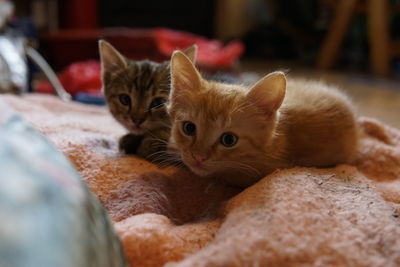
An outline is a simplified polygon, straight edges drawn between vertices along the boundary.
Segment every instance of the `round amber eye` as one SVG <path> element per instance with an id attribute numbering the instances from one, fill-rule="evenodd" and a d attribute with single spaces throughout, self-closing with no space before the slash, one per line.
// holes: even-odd
<path id="1" fill-rule="evenodd" d="M 158 108 L 162 107 L 165 102 L 166 102 L 166 98 L 160 97 L 156 97 L 158 98 L 154 98 L 150 104 L 150 109 L 154 108 Z"/>
<path id="2" fill-rule="evenodd" d="M 231 133 L 223 133 L 220 138 L 220 143 L 226 147 L 232 147 L 237 144 L 238 138 L 235 134 Z"/>
<path id="3" fill-rule="evenodd" d="M 119 96 L 119 100 L 121 104 L 127 106 L 131 104 L 131 99 L 129 95 L 127 94 L 120 94 Z"/>
<path id="4" fill-rule="evenodd" d="M 186 121 L 182 123 L 182 129 L 185 134 L 189 136 L 194 136 L 196 133 L 196 125 L 193 123 L 189 121 Z"/>

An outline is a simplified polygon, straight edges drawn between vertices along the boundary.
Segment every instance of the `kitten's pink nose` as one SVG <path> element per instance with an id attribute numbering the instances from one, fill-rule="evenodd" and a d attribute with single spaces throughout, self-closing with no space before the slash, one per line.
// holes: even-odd
<path id="1" fill-rule="evenodd" d="M 209 155 L 201 154 L 196 154 L 192 153 L 192 157 L 199 163 L 201 163 L 208 159 L 209 157 Z"/>

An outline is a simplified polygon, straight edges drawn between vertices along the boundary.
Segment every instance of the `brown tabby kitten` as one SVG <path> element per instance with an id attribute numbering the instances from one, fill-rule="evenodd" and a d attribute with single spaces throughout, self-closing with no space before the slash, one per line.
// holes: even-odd
<path id="1" fill-rule="evenodd" d="M 277 169 L 297 166 L 326 167 L 351 161 L 357 146 L 358 132 L 354 113 L 347 97 L 334 88 L 315 82 L 295 80 L 287 82 L 283 72 L 275 72 L 267 75 L 250 88 L 239 85 L 231 85 L 204 80 L 194 66 L 186 56 L 178 51 L 173 54 L 171 61 L 171 91 L 168 109 L 172 122 L 170 145 L 178 150 L 184 163 L 195 173 L 201 176 L 219 175 L 231 183 L 241 186 L 248 186 Z"/>
<path id="2" fill-rule="evenodd" d="M 107 42 L 102 40 L 99 43 L 102 73 L 103 90 L 108 107 L 115 119 L 130 132 L 119 139 L 119 146 L 120 150 L 128 154 L 136 154 L 141 157 L 151 160 L 157 158 L 158 153 L 166 148 L 167 141 L 170 135 L 170 121 L 164 105 L 169 95 L 170 87 L 170 61 L 159 63 L 153 62 L 148 60 L 138 61 L 129 60 L 122 55 L 111 45 Z M 194 62 L 196 52 L 196 46 L 192 46 L 183 52 Z"/>

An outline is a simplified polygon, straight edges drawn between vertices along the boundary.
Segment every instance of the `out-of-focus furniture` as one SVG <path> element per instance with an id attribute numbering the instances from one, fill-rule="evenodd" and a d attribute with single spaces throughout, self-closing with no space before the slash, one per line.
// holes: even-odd
<path id="1" fill-rule="evenodd" d="M 319 68 L 328 69 L 334 65 L 340 46 L 343 40 L 352 17 L 357 12 L 365 12 L 367 16 L 368 35 L 370 47 L 370 67 L 373 73 L 378 76 L 388 76 L 390 73 L 390 63 L 392 56 L 396 55 L 396 44 L 390 40 L 389 27 L 390 11 L 397 8 L 390 8 L 389 0 L 342 0 L 338 1 L 328 0 L 320 0 L 323 4 L 335 7 L 335 14 L 329 30 L 318 56 L 317 65 Z"/>
<path id="2" fill-rule="evenodd" d="M 248 6 L 249 4 L 247 0 L 219 0 L 215 2 L 216 6 L 215 17 L 215 36 L 220 40 L 226 41 L 243 37 L 249 30 L 252 24 L 251 18 L 249 18 L 249 14 Z"/>

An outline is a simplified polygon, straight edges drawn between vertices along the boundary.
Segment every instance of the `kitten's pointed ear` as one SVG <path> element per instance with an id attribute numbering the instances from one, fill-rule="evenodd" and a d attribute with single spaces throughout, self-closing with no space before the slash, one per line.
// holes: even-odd
<path id="1" fill-rule="evenodd" d="M 176 100 L 177 96 L 188 94 L 196 91 L 200 89 L 201 83 L 201 76 L 199 72 L 198 72 L 193 64 L 190 60 L 185 54 L 180 51 L 175 51 L 172 56 L 171 61 L 171 91 L 170 95 L 172 100 Z"/>
<path id="2" fill-rule="evenodd" d="M 127 66 L 127 62 L 125 58 L 109 43 L 103 40 L 99 40 L 99 49 L 101 62 L 102 70 L 103 72 L 110 71 L 120 68 L 124 68 Z"/>
<path id="3" fill-rule="evenodd" d="M 193 63 L 195 63 L 197 54 L 197 49 L 198 49 L 196 44 L 193 44 L 193 45 L 185 49 L 183 52 Z"/>
<path id="4" fill-rule="evenodd" d="M 250 90 L 247 96 L 248 100 L 254 104 L 264 112 L 269 115 L 273 114 L 281 105 L 285 96 L 286 88 L 286 78 L 284 72 L 273 72 L 263 78 L 256 83 Z"/>

